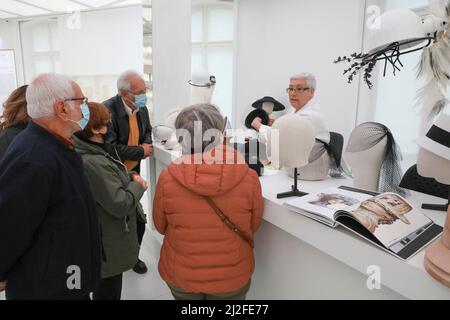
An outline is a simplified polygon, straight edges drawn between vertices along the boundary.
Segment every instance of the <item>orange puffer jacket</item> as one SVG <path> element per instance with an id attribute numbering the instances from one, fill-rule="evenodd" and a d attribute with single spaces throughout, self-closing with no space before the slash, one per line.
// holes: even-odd
<path id="1" fill-rule="evenodd" d="M 156 228 L 161 234 L 165 235 L 159 263 L 159 274 L 169 284 L 189 292 L 198 292 L 212 294 L 231 292 L 242 288 L 249 280 L 254 270 L 253 248 L 244 240 L 228 228 L 221 220 L 203 197 L 210 196 L 215 203 L 248 238 L 253 240 L 253 235 L 262 222 L 263 202 L 260 183 L 257 174 L 245 164 L 231 164 L 230 154 L 234 157 L 242 157 L 234 151 L 227 153 L 225 164 L 216 162 L 212 165 L 205 152 L 203 164 L 172 164 L 161 173 L 157 184 L 153 210 L 153 217 Z"/>

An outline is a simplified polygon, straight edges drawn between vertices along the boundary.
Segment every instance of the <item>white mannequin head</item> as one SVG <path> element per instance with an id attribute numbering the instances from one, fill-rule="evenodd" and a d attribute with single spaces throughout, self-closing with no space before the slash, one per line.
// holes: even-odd
<path id="1" fill-rule="evenodd" d="M 269 133 L 268 153 L 269 153 L 272 161 L 276 166 L 279 165 L 288 168 L 299 168 L 308 164 L 309 156 L 315 142 L 315 131 L 311 122 L 308 118 L 295 115 L 285 115 L 287 116 L 280 117 L 274 124 Z"/>
<path id="2" fill-rule="evenodd" d="M 191 105 L 198 104 L 210 104 L 211 102 L 215 87 L 215 77 L 210 75 L 207 70 L 203 69 L 199 69 L 192 73 L 192 79 L 189 83 L 191 87 L 191 91 L 190 102 Z"/>
<path id="3" fill-rule="evenodd" d="M 214 92 L 215 86 L 207 87 L 192 87 L 191 85 L 191 94 L 190 103 L 192 104 L 211 103 L 212 99 L 212 96 Z"/>
<path id="4" fill-rule="evenodd" d="M 175 129 L 175 122 L 177 117 L 181 111 L 181 109 L 173 109 L 167 113 L 166 118 L 165 125 L 168 127 Z"/>
<path id="5" fill-rule="evenodd" d="M 420 137 L 416 141 L 421 148 L 420 149 L 417 162 L 418 172 L 421 176 L 434 178 L 439 182 L 450 186 L 450 148 L 448 144 L 450 140 L 450 114 L 442 112 L 437 119 L 426 135 Z"/>
<path id="6" fill-rule="evenodd" d="M 417 161 L 417 167 L 419 175 L 426 177 L 433 178 L 437 181 L 443 184 L 450 185 L 450 160 L 445 159 L 433 153 L 422 148 L 420 148 Z"/>
<path id="7" fill-rule="evenodd" d="M 264 102 L 262 105 L 263 110 L 264 110 L 270 115 L 272 114 L 275 106 L 273 102 Z"/>
<path id="8" fill-rule="evenodd" d="M 354 187 L 377 192 L 380 176 L 380 172 L 386 151 L 388 138 L 384 137 L 378 144 L 366 150 L 358 152 L 345 152 L 345 158 L 352 170 L 354 181 Z"/>
<path id="9" fill-rule="evenodd" d="M 173 128 L 162 125 L 158 125 L 160 126 L 153 127 L 152 130 L 153 135 L 155 139 L 160 141 L 162 142 L 166 141 L 170 139 L 174 131 L 174 129 Z"/>
<path id="10" fill-rule="evenodd" d="M 308 165 L 305 166 L 299 169 L 299 179 L 306 181 L 319 181 L 324 180 L 328 177 L 328 173 L 330 168 L 330 159 L 329 155 L 323 144 L 324 143 L 316 142 L 311 152 Z M 289 172 L 292 177 L 294 172 Z"/>
<path id="11" fill-rule="evenodd" d="M 167 138 L 168 134 L 168 130 L 171 129 L 172 131 L 170 138 L 166 139 L 164 145 L 165 149 L 170 150 L 172 150 L 179 146 L 178 141 L 178 140 L 176 136 L 175 123 L 176 119 L 181 111 L 180 109 L 176 109 L 169 111 L 166 117 L 165 126 L 159 130 L 161 134 L 164 133 L 164 138 Z"/>

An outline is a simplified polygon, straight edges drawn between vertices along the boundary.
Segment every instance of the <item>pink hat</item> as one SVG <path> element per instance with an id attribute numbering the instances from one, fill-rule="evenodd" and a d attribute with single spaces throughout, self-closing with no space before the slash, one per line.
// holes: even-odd
<path id="1" fill-rule="evenodd" d="M 431 276 L 445 285 L 450 287 L 450 209 L 449 209 L 442 237 L 432 244 L 427 248 L 424 263 L 425 267 L 427 271 Z"/>

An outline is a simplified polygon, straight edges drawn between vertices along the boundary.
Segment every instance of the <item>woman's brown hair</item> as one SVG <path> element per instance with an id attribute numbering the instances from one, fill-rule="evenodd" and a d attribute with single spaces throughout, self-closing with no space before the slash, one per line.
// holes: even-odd
<path id="1" fill-rule="evenodd" d="M 21 124 L 25 124 L 28 122 L 29 118 L 27 111 L 26 92 L 28 85 L 24 85 L 14 90 L 10 95 L 3 105 L 4 110 L 3 114 L 0 118 L 1 119 L 0 126 L 0 131 L 6 128 L 14 126 Z"/>
<path id="2" fill-rule="evenodd" d="M 94 135 L 92 130 L 100 130 L 103 126 L 107 126 L 111 118 L 111 114 L 107 108 L 102 104 L 93 102 L 89 102 L 88 105 L 90 114 L 88 123 L 86 127 L 82 130 L 84 138 L 90 138 Z"/>

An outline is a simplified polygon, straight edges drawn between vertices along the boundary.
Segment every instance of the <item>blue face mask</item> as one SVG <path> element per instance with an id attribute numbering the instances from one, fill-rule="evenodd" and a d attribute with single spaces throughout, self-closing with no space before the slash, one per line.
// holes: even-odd
<path id="1" fill-rule="evenodd" d="M 147 96 L 146 94 L 136 95 L 134 105 L 138 108 L 145 108 L 147 104 Z"/>
<path id="2" fill-rule="evenodd" d="M 90 117 L 90 112 L 87 103 L 83 103 L 81 106 L 81 110 L 83 117 L 79 121 L 75 121 L 71 120 L 73 122 L 77 124 L 81 129 L 82 130 L 86 127 L 89 121 Z"/>

